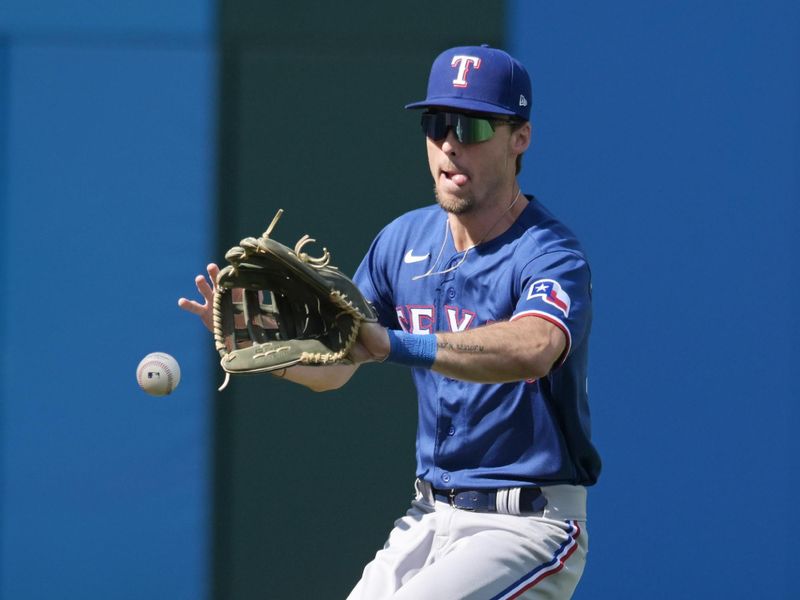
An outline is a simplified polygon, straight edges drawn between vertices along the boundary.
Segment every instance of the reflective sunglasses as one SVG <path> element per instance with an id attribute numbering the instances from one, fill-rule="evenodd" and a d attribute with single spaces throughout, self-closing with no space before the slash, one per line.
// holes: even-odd
<path id="1" fill-rule="evenodd" d="M 493 137 L 497 125 L 511 124 L 514 122 L 509 119 L 481 118 L 453 112 L 424 112 L 421 117 L 421 127 L 426 136 L 435 141 L 441 140 L 447 136 L 447 130 L 451 128 L 457 140 L 463 144 L 469 144 L 487 141 Z"/>

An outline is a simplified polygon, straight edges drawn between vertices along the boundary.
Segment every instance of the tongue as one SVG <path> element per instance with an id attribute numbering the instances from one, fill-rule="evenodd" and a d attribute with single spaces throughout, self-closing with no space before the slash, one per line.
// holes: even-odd
<path id="1" fill-rule="evenodd" d="M 460 174 L 455 174 L 451 176 L 451 180 L 456 184 L 460 186 L 465 184 L 467 182 L 468 178 L 466 175 L 462 174 L 458 173 Z"/>

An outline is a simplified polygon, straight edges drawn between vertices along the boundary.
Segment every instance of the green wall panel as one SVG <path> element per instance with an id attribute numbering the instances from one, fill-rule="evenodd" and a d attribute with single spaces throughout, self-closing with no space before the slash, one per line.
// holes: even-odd
<path id="1" fill-rule="evenodd" d="M 417 114 L 402 110 L 405 103 L 424 97 L 429 66 L 438 52 L 457 43 L 501 43 L 503 15 L 495 4 L 461 2 L 455 15 L 449 2 L 390 3 L 356 2 L 345 4 L 300 2 L 287 6 L 274 2 L 227 0 L 221 5 L 223 54 L 220 127 L 219 256 L 242 237 L 262 233 L 279 207 L 286 211 L 273 236 L 290 245 L 306 232 L 332 250 L 335 265 L 352 274 L 375 234 L 393 217 L 434 200 Z M 217 403 L 215 594 L 216 598 L 344 598 L 412 498 L 417 399 L 407 371 L 400 367 L 367 365 L 343 390 L 320 394 L 265 376 L 235 379 Z"/>

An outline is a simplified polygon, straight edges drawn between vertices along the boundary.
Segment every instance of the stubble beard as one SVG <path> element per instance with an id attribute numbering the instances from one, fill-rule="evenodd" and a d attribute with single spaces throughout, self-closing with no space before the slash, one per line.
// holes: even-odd
<path id="1" fill-rule="evenodd" d="M 454 196 L 444 197 L 439 192 L 437 187 L 434 187 L 434 191 L 437 202 L 443 210 L 454 215 L 463 215 L 471 212 L 475 204 L 475 200 L 471 195 L 461 198 Z"/>

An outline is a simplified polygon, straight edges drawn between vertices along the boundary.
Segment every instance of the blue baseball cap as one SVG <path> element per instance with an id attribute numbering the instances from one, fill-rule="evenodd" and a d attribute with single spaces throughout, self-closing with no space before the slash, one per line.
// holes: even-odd
<path id="1" fill-rule="evenodd" d="M 432 66 L 429 78 L 426 99 L 406 105 L 406 109 L 434 107 L 443 107 L 512 116 L 529 121 L 531 104 L 531 84 L 529 75 L 522 64 L 503 50 L 492 48 L 485 44 L 480 46 L 467 46 L 451 48 L 438 56 Z"/>

